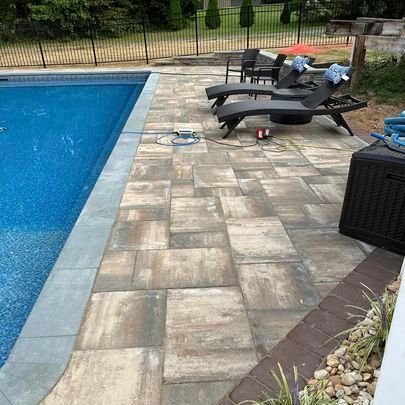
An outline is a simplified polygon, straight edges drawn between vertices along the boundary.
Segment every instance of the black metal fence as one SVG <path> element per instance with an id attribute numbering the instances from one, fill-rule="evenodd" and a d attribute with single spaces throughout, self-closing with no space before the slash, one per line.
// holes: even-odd
<path id="1" fill-rule="evenodd" d="M 316 0 L 302 0 L 290 5 L 290 22 L 286 24 L 279 22 L 284 5 L 277 4 L 255 7 L 254 24 L 241 28 L 239 18 L 240 8 L 220 9 L 221 23 L 217 29 L 207 29 L 205 21 L 205 11 L 199 11 L 189 18 L 182 18 L 178 30 L 158 29 L 146 18 L 132 18 L 93 22 L 71 27 L 63 27 L 47 23 L 29 22 L 12 25 L 0 24 L 0 67 L 42 66 L 111 63 L 136 61 L 148 63 L 150 60 L 175 56 L 200 55 L 214 52 L 256 47 L 264 49 L 273 48 L 283 48 L 299 43 L 317 46 L 325 45 L 348 44 L 349 38 L 342 37 L 329 37 L 324 34 L 325 24 L 332 18 L 354 18 L 359 15 L 375 17 L 381 15 L 381 8 L 362 10 L 352 9 L 357 0 L 331 0 L 323 3 Z"/>

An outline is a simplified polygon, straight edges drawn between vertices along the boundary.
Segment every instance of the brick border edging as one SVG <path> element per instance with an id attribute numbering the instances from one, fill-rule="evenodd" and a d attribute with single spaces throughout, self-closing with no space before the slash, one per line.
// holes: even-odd
<path id="1" fill-rule="evenodd" d="M 312 377 L 313 373 L 324 362 L 325 356 L 338 347 L 346 336 L 335 337 L 337 334 L 351 327 L 357 322 L 353 319 L 347 319 L 350 313 L 355 314 L 361 312 L 347 305 L 353 305 L 366 309 L 370 306 L 363 296 L 363 284 L 369 287 L 377 294 L 381 294 L 389 283 L 395 280 L 399 274 L 401 268 L 403 257 L 399 255 L 377 248 L 350 273 L 308 314 L 288 333 L 286 338 L 280 342 L 231 390 L 219 401 L 218 405 L 235 405 L 243 401 L 263 399 L 263 392 L 277 393 L 277 384 L 269 371 L 273 370 L 278 371 L 278 362 L 282 366 L 289 384 L 293 384 L 293 366 L 297 366 L 299 377 L 299 385 L 300 389 L 306 384 L 306 380 Z"/>

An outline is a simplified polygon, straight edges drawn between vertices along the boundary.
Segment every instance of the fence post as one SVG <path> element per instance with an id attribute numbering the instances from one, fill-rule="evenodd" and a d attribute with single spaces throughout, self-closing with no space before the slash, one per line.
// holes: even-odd
<path id="1" fill-rule="evenodd" d="M 298 45 L 300 43 L 301 35 L 301 24 L 303 8 L 303 0 L 300 0 L 299 5 L 298 23 L 297 40 Z"/>
<path id="2" fill-rule="evenodd" d="M 249 49 L 249 43 L 250 26 L 249 21 L 250 23 L 250 7 L 248 7 L 247 10 L 247 43 L 246 48 Z"/>
<path id="3" fill-rule="evenodd" d="M 94 61 L 96 67 L 98 65 L 97 60 L 96 51 L 95 47 L 94 38 L 93 30 L 90 26 L 89 31 L 90 29 L 90 37 L 92 46 Z"/>
<path id="4" fill-rule="evenodd" d="M 198 28 L 198 10 L 196 10 L 195 13 L 195 29 L 196 47 L 196 55 L 199 56 L 199 45 Z"/>
<path id="5" fill-rule="evenodd" d="M 142 20 L 143 33 L 144 41 L 145 54 L 146 60 L 147 65 L 149 62 L 148 50 L 147 41 L 146 31 L 145 20 L 145 16 Z"/>
<path id="6" fill-rule="evenodd" d="M 42 63 L 44 68 L 46 68 L 46 64 L 44 55 L 42 45 L 40 39 L 39 33 L 37 27 L 35 20 L 33 23 L 35 33 L 39 48 L 41 56 Z"/>

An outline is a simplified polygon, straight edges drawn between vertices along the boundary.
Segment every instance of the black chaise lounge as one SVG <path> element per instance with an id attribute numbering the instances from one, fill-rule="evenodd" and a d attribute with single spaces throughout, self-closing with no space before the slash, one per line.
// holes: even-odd
<path id="1" fill-rule="evenodd" d="M 245 101 L 227 104 L 217 108 L 217 113 L 218 121 L 223 124 L 221 128 L 227 127 L 228 131 L 222 138 L 227 138 L 231 132 L 232 132 L 246 116 L 269 115 L 274 114 L 294 117 L 299 116 L 330 115 L 338 126 L 342 126 L 352 135 L 354 134 L 341 114 L 345 112 L 351 111 L 363 108 L 367 106 L 367 102 L 358 100 L 348 95 L 334 97 L 333 95 L 346 81 L 341 78 L 337 83 L 326 78 L 334 66 L 342 67 L 333 64 L 325 73 L 325 79 L 321 85 L 309 95 L 301 100 L 273 100 Z M 353 69 L 349 69 L 343 76 L 349 79 L 353 72 Z"/>
<path id="2" fill-rule="evenodd" d="M 216 99 L 212 105 L 211 108 L 222 106 L 231 95 L 242 95 L 246 94 L 253 95 L 272 95 L 275 90 L 282 89 L 286 89 L 296 84 L 297 88 L 292 89 L 290 96 L 293 97 L 303 98 L 311 93 L 308 89 L 312 85 L 297 85 L 297 80 L 307 71 L 307 65 L 311 66 L 315 59 L 311 58 L 296 57 L 293 62 L 289 71 L 283 78 L 274 85 L 270 85 L 250 83 L 231 83 L 212 86 L 205 89 L 209 100 Z M 302 65 L 294 63 L 297 60 L 303 60 L 304 64 Z"/>

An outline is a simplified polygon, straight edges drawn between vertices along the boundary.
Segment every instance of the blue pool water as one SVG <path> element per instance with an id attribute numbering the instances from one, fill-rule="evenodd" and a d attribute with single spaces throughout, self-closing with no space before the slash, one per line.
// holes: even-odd
<path id="1" fill-rule="evenodd" d="M 0 132 L 0 366 L 4 363 L 75 222 L 101 171 L 143 86 L 144 81 L 103 81 L 90 82 L 31 82 L 14 83 L 0 82 L 0 126 L 7 129 Z"/>

